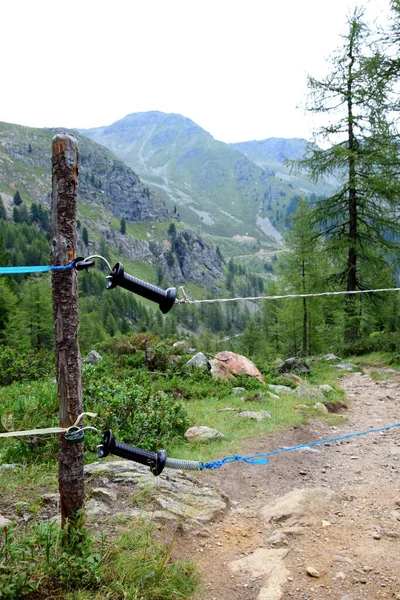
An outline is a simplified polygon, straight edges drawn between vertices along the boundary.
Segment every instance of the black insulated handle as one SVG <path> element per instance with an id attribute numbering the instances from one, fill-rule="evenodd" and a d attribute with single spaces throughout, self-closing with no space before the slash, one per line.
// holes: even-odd
<path id="1" fill-rule="evenodd" d="M 175 301 L 177 291 L 175 287 L 169 288 L 165 291 L 153 285 L 125 273 L 123 265 L 121 263 L 117 263 L 113 268 L 111 275 L 107 277 L 106 289 L 111 289 L 119 286 L 123 288 L 139 295 L 157 303 L 162 313 L 165 314 L 171 309 Z"/>
<path id="2" fill-rule="evenodd" d="M 101 443 L 98 447 L 98 458 L 104 458 L 110 454 L 112 454 L 150 467 L 151 472 L 156 476 L 160 475 L 166 464 L 167 458 L 167 454 L 165 450 L 158 450 L 156 453 L 152 452 L 148 452 L 130 445 L 117 441 L 111 431 L 107 431 L 104 435 Z"/>

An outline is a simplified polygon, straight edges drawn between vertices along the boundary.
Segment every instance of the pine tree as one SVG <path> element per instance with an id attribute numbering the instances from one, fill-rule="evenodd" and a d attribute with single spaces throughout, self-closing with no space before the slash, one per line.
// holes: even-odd
<path id="1" fill-rule="evenodd" d="M 14 195 L 13 197 L 13 201 L 16 207 L 22 204 L 22 199 L 18 190 L 17 190 Z"/>
<path id="2" fill-rule="evenodd" d="M 363 277 L 366 263 L 373 263 L 384 268 L 386 264 L 385 252 L 393 251 L 396 245 L 392 240 L 400 233 L 397 214 L 397 208 L 400 191 L 397 146 L 397 135 L 387 115 L 389 89 L 383 76 L 376 66 L 378 62 L 370 44 L 369 33 L 362 19 L 363 12 L 358 8 L 348 22 L 348 32 L 343 40 L 343 44 L 333 58 L 331 74 L 319 81 L 309 76 L 310 103 L 308 110 L 318 114 L 326 115 L 327 124 L 318 130 L 318 135 L 333 145 L 325 149 L 312 146 L 305 158 L 297 163 L 298 168 L 306 171 L 314 181 L 330 175 L 337 176 L 339 187 L 336 193 L 322 201 L 317 201 L 314 206 L 313 219 L 320 229 L 320 236 L 326 238 L 328 250 L 336 263 L 336 271 L 332 280 L 344 287 L 350 292 L 367 287 L 368 283 Z M 360 297 L 350 294 L 346 297 L 345 310 L 345 340 L 350 341 L 358 337 L 360 332 Z"/>
<path id="3" fill-rule="evenodd" d="M 88 232 L 86 228 L 87 227 L 84 227 L 82 233 L 82 240 L 86 247 L 88 246 L 89 240 Z"/>
<path id="4" fill-rule="evenodd" d="M 126 221 L 123 217 L 120 222 L 120 231 L 122 235 L 126 234 Z"/>
<path id="5" fill-rule="evenodd" d="M 3 200 L 0 195 L 0 220 L 5 220 L 7 219 L 7 215 L 5 207 Z"/>

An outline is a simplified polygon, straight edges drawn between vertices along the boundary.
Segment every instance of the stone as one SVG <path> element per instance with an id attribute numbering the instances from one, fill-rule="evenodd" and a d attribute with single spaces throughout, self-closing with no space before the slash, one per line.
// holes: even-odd
<path id="1" fill-rule="evenodd" d="M 266 397 L 274 400 L 278 400 L 281 398 L 278 395 L 271 392 L 266 391 L 268 392 L 266 392 Z"/>
<path id="2" fill-rule="evenodd" d="M 89 353 L 84 360 L 84 363 L 89 364 L 96 364 L 102 360 L 102 357 L 97 351 L 93 350 L 89 352 Z"/>
<path id="3" fill-rule="evenodd" d="M 307 363 L 303 360 L 302 360 L 297 357 L 292 357 L 285 360 L 281 365 L 277 367 L 278 371 L 285 373 L 296 371 L 302 373 L 309 373 L 310 369 Z"/>
<path id="4" fill-rule="evenodd" d="M 243 387 L 233 387 L 232 390 L 232 394 L 235 396 L 241 395 L 246 393 L 246 389 Z"/>
<path id="5" fill-rule="evenodd" d="M 325 394 L 326 393 L 334 392 L 335 391 L 333 387 L 331 385 L 327 384 L 321 384 L 323 385 L 319 385 L 319 389 Z"/>
<path id="6" fill-rule="evenodd" d="M 304 383 L 304 380 L 300 377 L 296 375 L 293 373 L 283 373 L 282 376 L 283 378 L 288 379 L 296 383 L 300 384 Z"/>
<path id="7" fill-rule="evenodd" d="M 12 525 L 12 521 L 0 514 L 0 530 L 11 525 Z"/>
<path id="8" fill-rule="evenodd" d="M 359 367 L 356 365 L 352 363 L 346 362 L 348 363 L 340 363 L 332 366 L 336 369 L 346 371 L 350 371 L 357 370 Z"/>
<path id="9" fill-rule="evenodd" d="M 263 583 L 256 600 L 280 600 L 282 597 L 282 589 L 286 582 L 290 572 L 285 566 L 284 559 L 288 553 L 288 549 L 272 549 L 258 548 L 250 555 L 228 563 L 228 567 L 231 573 L 242 573 L 248 579 L 252 580 L 263 577 Z"/>
<path id="10" fill-rule="evenodd" d="M 278 385 L 270 384 L 268 386 L 271 391 L 276 394 L 285 393 L 291 393 L 294 391 L 291 387 L 282 385 Z"/>
<path id="11" fill-rule="evenodd" d="M 338 505 L 341 501 L 341 497 L 331 489 L 324 487 L 313 488 L 295 489 L 278 499 L 273 503 L 263 508 L 260 515 L 262 520 L 267 523 L 274 522 L 297 522 L 304 518 L 316 520 L 319 517 L 324 516 L 327 511 L 332 509 L 333 506 Z"/>
<path id="12" fill-rule="evenodd" d="M 288 545 L 287 538 L 287 536 L 282 532 L 277 532 L 270 536 L 267 540 L 267 544 L 276 547 L 283 547 Z"/>
<path id="13" fill-rule="evenodd" d="M 276 366 L 280 366 L 284 364 L 284 360 L 278 357 L 278 358 L 275 359 L 274 363 Z"/>
<path id="14" fill-rule="evenodd" d="M 314 578 L 318 578 L 320 577 L 320 573 L 319 572 L 316 568 L 312 566 L 308 566 L 306 569 L 307 575 Z"/>
<path id="15" fill-rule="evenodd" d="M 42 499 L 44 504 L 47 504 L 53 506 L 57 506 L 59 503 L 59 494 L 57 493 L 46 493 L 48 494 L 43 494 Z"/>
<path id="16" fill-rule="evenodd" d="M 7 471 L 14 470 L 17 466 L 16 464 L 10 463 L 8 464 L 1 464 L 0 467 L 0 473 L 6 472 Z"/>
<path id="17" fill-rule="evenodd" d="M 260 372 L 253 362 L 244 356 L 233 352 L 227 351 L 222 351 L 215 356 L 215 360 L 223 363 L 229 370 L 233 375 L 244 374 L 255 378 L 262 383 L 265 383 L 263 378 Z"/>
<path id="18" fill-rule="evenodd" d="M 227 381 L 233 379 L 234 377 L 233 373 L 229 369 L 224 363 L 215 359 L 212 359 L 209 361 L 211 369 L 211 374 L 214 379 L 222 379 Z"/>
<path id="19" fill-rule="evenodd" d="M 84 467 L 85 474 L 92 482 L 99 478 L 103 485 L 118 484 L 118 493 L 127 498 L 141 492 L 146 493 L 146 508 L 139 508 L 128 505 L 122 513 L 120 504 L 107 504 L 92 498 L 87 504 L 91 517 L 96 518 L 105 516 L 119 520 L 136 518 L 141 516 L 152 520 L 185 522 L 185 526 L 198 528 L 199 524 L 208 523 L 227 508 L 227 500 L 216 491 L 206 486 L 198 478 L 191 479 L 189 475 L 181 471 L 165 468 L 161 475 L 156 478 L 152 475 L 148 467 L 128 460 L 117 460 L 92 463 Z"/>
<path id="20" fill-rule="evenodd" d="M 327 407 L 323 404 L 324 403 L 319 402 L 314 405 L 314 409 L 319 410 L 322 412 L 327 413 L 329 412 Z"/>
<path id="21" fill-rule="evenodd" d="M 206 356 L 201 352 L 199 352 L 193 356 L 185 365 L 185 370 L 202 369 L 209 370 L 211 367 L 209 362 Z"/>
<path id="22" fill-rule="evenodd" d="M 325 399 L 324 393 L 320 390 L 318 386 L 304 385 L 299 385 L 293 392 L 300 398 L 305 398 L 316 401 L 321 401 Z"/>
<path id="23" fill-rule="evenodd" d="M 190 428 L 185 432 L 184 436 L 188 441 L 193 442 L 202 442 L 210 440 L 216 440 L 223 439 L 224 435 L 216 429 L 209 428 L 205 426 L 195 426 Z"/>
<path id="24" fill-rule="evenodd" d="M 337 360 L 340 360 L 340 358 L 335 355 L 331 353 L 330 354 L 326 354 L 324 357 L 324 360 L 329 362 Z"/>
<path id="25" fill-rule="evenodd" d="M 98 501 L 100 501 L 106 504 L 111 505 L 117 501 L 117 493 L 113 490 L 107 488 L 101 487 L 93 488 L 91 493 L 93 498 Z"/>
<path id="26" fill-rule="evenodd" d="M 240 412 L 237 416 L 241 418 L 254 419 L 258 421 L 259 422 L 267 418 L 272 418 L 270 413 L 266 411 L 262 410 L 264 411 L 244 411 Z"/>

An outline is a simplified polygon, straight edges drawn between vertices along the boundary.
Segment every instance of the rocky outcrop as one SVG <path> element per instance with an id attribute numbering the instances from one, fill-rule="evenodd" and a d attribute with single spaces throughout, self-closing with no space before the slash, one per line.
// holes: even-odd
<path id="1" fill-rule="evenodd" d="M 93 463 L 85 466 L 85 474 L 93 488 L 89 491 L 90 499 L 85 507 L 90 520 L 133 518 L 140 516 L 165 521 L 179 521 L 187 527 L 197 526 L 210 521 L 216 516 L 227 508 L 227 502 L 220 494 L 180 471 L 165 469 L 162 474 L 155 479 L 147 467 L 125 460 Z"/>

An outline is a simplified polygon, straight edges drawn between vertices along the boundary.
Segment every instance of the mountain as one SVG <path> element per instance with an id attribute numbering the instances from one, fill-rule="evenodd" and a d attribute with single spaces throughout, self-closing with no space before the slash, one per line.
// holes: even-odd
<path id="1" fill-rule="evenodd" d="M 165 280 L 170 283 L 181 284 L 187 281 L 216 288 L 222 276 L 223 266 L 220 257 L 196 234 L 181 227 L 173 227 L 173 235 L 168 233 L 172 221 L 170 213 L 162 201 L 155 196 L 130 167 L 106 148 L 75 131 L 70 131 L 78 139 L 79 153 L 79 194 L 78 213 L 81 233 L 85 227 L 90 238 L 87 248 L 81 239 L 79 250 L 81 254 L 108 252 L 111 260 L 124 260 L 128 267 L 133 268 L 136 276 L 150 278 L 152 283 L 160 279 L 160 267 Z M 24 204 L 29 210 L 33 203 L 49 208 L 51 200 L 51 149 L 53 136 L 63 129 L 37 129 L 0 122 L 0 196 L 6 208 L 8 218 L 12 219 L 14 194 L 18 190 Z M 121 233 L 121 218 L 126 220 L 126 234 Z"/>
<path id="2" fill-rule="evenodd" d="M 264 229 L 268 222 L 269 204 L 287 187 L 276 179 L 272 170 L 259 167 L 242 153 L 228 144 L 218 141 L 191 120 L 180 115 L 157 112 L 131 114 L 110 126 L 80 131 L 111 150 L 138 172 L 143 180 L 165 200 L 167 206 L 185 222 L 205 232 L 220 236 L 249 235 L 265 237 Z M 270 224 L 267 236 L 277 239 L 282 237 Z"/>

